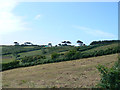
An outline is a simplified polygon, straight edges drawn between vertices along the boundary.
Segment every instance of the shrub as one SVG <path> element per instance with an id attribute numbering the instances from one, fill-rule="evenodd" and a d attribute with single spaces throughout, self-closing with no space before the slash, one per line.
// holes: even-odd
<path id="1" fill-rule="evenodd" d="M 69 59 L 73 59 L 74 54 L 75 56 L 76 51 L 74 50 L 72 50 L 70 51 L 65 54 L 65 58 Z"/>
<path id="2" fill-rule="evenodd" d="M 45 49 L 43 48 L 42 50 L 41 48 L 42 54 L 46 54 L 47 53 Z"/>
<path id="3" fill-rule="evenodd" d="M 114 66 L 112 68 L 108 68 L 102 65 L 99 65 L 97 68 L 101 74 L 101 78 L 100 83 L 96 86 L 103 88 L 111 89 L 112 88 L 119 88 L 120 86 L 120 66 L 119 62 L 116 62 Z"/>
<path id="4" fill-rule="evenodd" d="M 28 57 L 24 56 L 26 57 L 22 58 L 21 62 L 23 63 L 32 62 L 36 62 L 40 60 L 41 59 L 46 59 L 46 57 L 44 56 L 39 55 L 36 55 L 32 56 L 26 56 Z"/>
<path id="5" fill-rule="evenodd" d="M 51 59 L 55 59 L 59 57 L 60 54 L 56 53 L 54 53 L 51 55 Z"/>

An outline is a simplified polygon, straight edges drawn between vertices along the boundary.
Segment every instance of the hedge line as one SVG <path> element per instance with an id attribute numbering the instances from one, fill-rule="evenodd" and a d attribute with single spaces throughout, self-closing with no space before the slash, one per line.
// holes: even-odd
<path id="1" fill-rule="evenodd" d="M 3 64 L 3 66 L 2 70 L 6 70 L 18 67 L 23 67 L 36 65 L 40 64 L 53 63 L 57 62 L 66 61 L 78 59 L 92 57 L 100 56 L 105 55 L 111 54 L 118 53 L 120 52 L 120 49 L 117 47 L 113 47 L 115 48 L 109 48 L 105 50 L 94 51 L 84 52 L 83 53 L 79 51 L 74 50 L 70 51 L 69 52 L 64 54 L 65 55 L 60 55 L 59 53 L 59 55 L 55 53 L 52 55 L 50 56 L 52 56 L 51 59 L 47 60 L 49 59 L 44 58 L 40 57 L 42 58 L 37 58 L 37 56 L 35 57 L 36 56 L 31 56 L 23 58 L 21 61 L 15 61 L 5 64 Z M 56 55 L 58 56 L 55 56 Z"/>
<path id="2" fill-rule="evenodd" d="M 93 51 L 85 52 L 71 51 L 66 54 L 64 58 L 69 59 L 71 60 L 84 58 L 93 57 L 105 55 L 111 54 L 118 53 L 120 52 L 120 49 L 117 47 L 113 48 L 109 48 L 105 50 Z"/>
<path id="3" fill-rule="evenodd" d="M 15 60 L 17 61 L 14 61 L 7 63 L 2 64 L 2 69 L 1 67 L 0 71 L 3 70 L 1 71 L 11 69 L 19 67 L 19 61 Z"/>

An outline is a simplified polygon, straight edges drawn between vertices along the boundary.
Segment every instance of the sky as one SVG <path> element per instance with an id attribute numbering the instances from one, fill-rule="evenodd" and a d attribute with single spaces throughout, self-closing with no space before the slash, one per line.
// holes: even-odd
<path id="1" fill-rule="evenodd" d="M 9 0 L 6 2 L 2 0 L 0 2 L 0 44 L 3 45 L 11 45 L 15 44 L 12 42 L 18 42 L 22 44 L 27 41 L 31 42 L 34 44 L 42 45 L 46 45 L 49 43 L 53 43 L 51 44 L 56 45 L 60 43 L 65 40 L 68 40 L 72 42 L 72 45 L 77 45 L 76 41 L 79 40 L 88 45 L 93 41 L 104 40 L 117 40 L 118 38 L 118 3 L 116 2 L 15 2 L 15 0 Z"/>

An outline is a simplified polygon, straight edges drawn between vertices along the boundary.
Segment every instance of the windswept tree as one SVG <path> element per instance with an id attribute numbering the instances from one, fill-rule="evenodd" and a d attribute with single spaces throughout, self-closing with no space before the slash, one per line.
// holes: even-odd
<path id="1" fill-rule="evenodd" d="M 70 41 L 66 41 L 67 44 L 71 44 L 71 42 Z"/>
<path id="2" fill-rule="evenodd" d="M 60 46 L 61 46 L 61 44 L 57 44 Z"/>
<path id="3" fill-rule="evenodd" d="M 15 45 L 19 45 L 19 43 L 18 42 L 14 42 Z"/>
<path id="4" fill-rule="evenodd" d="M 78 46 L 82 46 L 83 44 L 83 42 L 79 40 L 76 42 L 80 45 Z"/>
<path id="5" fill-rule="evenodd" d="M 72 43 L 70 41 L 64 41 L 62 42 L 64 46 L 68 46 L 66 45 L 70 44 Z"/>
<path id="6" fill-rule="evenodd" d="M 66 41 L 62 41 L 62 43 L 66 44 Z"/>
<path id="7" fill-rule="evenodd" d="M 30 42 L 25 42 L 24 45 L 34 45 Z"/>
<path id="8" fill-rule="evenodd" d="M 64 41 L 62 42 L 64 46 L 67 46 L 67 41 Z"/>

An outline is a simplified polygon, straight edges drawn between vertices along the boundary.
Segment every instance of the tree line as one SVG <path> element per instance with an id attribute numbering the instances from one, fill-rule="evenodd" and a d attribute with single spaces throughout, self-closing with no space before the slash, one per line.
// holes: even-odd
<path id="1" fill-rule="evenodd" d="M 120 40 L 105 40 L 101 41 L 94 41 L 89 44 L 91 45 L 102 44 L 106 44 L 115 43 L 119 43 L 120 41 Z"/>

